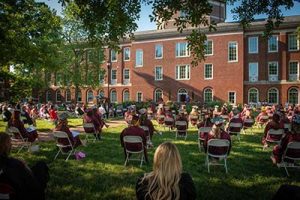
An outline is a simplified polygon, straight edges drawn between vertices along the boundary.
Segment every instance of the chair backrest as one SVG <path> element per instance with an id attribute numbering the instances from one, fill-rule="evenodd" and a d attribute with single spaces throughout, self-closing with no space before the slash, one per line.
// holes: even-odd
<path id="1" fill-rule="evenodd" d="M 19 136 L 17 137 L 21 140 L 25 140 L 20 132 L 18 128 L 14 127 L 10 126 L 12 127 L 7 128 L 6 133 L 7 131 L 7 134 L 11 136 L 13 139 L 15 136 Z"/>
<path id="2" fill-rule="evenodd" d="M 242 123 L 238 123 L 232 122 L 229 124 L 229 127 L 234 128 L 242 128 L 243 124 L 242 126 Z"/>
<path id="3" fill-rule="evenodd" d="M 278 135 L 276 136 L 283 135 L 284 134 L 284 130 L 283 129 L 279 129 L 275 130 L 276 129 L 270 129 L 268 132 L 269 135 Z"/>
<path id="4" fill-rule="evenodd" d="M 198 133 L 208 133 L 213 129 L 210 127 L 200 127 L 198 131 Z"/>
<path id="5" fill-rule="evenodd" d="M 219 147 L 217 148 L 223 147 L 227 147 L 227 151 L 223 153 L 225 154 L 222 155 L 227 155 L 228 153 L 229 148 L 230 144 L 230 141 L 226 139 L 210 139 L 208 142 L 207 146 L 208 146 L 207 148 L 208 154 L 211 154 L 210 149 L 210 147 Z"/>
<path id="6" fill-rule="evenodd" d="M 124 146 L 127 152 L 127 150 L 130 150 L 132 153 L 132 151 L 136 152 L 140 152 L 144 150 L 143 141 L 142 137 L 138 136 L 124 136 L 123 139 Z M 133 150 L 129 147 L 132 147 L 132 145 L 137 145 L 141 148 L 139 149 L 135 149 Z"/>
<path id="7" fill-rule="evenodd" d="M 139 126 L 146 132 L 150 131 L 148 130 L 150 129 L 146 126 Z"/>
<path id="8" fill-rule="evenodd" d="M 166 117 L 168 118 L 165 118 L 165 122 L 174 122 L 174 119 L 170 117 Z"/>
<path id="9" fill-rule="evenodd" d="M 245 123 L 254 123 L 254 120 L 251 118 L 247 118 L 249 119 L 245 119 L 244 122 Z"/>
<path id="10" fill-rule="evenodd" d="M 199 117 L 195 115 L 190 115 L 190 119 L 194 120 L 198 120 Z"/>
<path id="11" fill-rule="evenodd" d="M 268 120 L 269 118 L 269 116 L 268 115 L 264 115 L 260 117 L 260 120 Z"/>
<path id="12" fill-rule="evenodd" d="M 187 122 L 185 121 L 176 121 L 175 124 L 177 126 L 187 126 Z"/>
<path id="13" fill-rule="evenodd" d="M 83 127 L 86 128 L 94 128 L 94 124 L 92 123 L 83 123 Z"/>
<path id="14" fill-rule="evenodd" d="M 66 147 L 72 147 L 73 149 L 73 146 L 69 138 L 67 133 L 62 131 L 55 131 L 54 130 L 53 135 L 56 140 L 57 144 L 57 146 L 63 147 L 61 146 Z M 60 139 L 64 139 L 68 141 L 68 144 L 60 144 L 62 143 L 57 140 Z"/>
<path id="15" fill-rule="evenodd" d="M 164 115 L 160 115 L 159 114 L 158 119 L 164 119 L 166 117 Z"/>
<path id="16" fill-rule="evenodd" d="M 283 158 L 288 158 L 298 160 L 300 160 L 300 142 L 295 142 L 291 141 L 293 142 L 289 142 L 285 151 L 283 155 Z M 297 153 L 293 152 L 293 151 L 297 151 Z M 292 155 L 291 153 L 292 152 Z"/>

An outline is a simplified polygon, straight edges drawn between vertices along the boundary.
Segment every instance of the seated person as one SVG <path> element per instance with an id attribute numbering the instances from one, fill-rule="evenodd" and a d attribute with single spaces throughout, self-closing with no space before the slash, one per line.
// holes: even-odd
<path id="1" fill-rule="evenodd" d="M 83 144 L 78 135 L 74 137 L 72 133 L 69 128 L 67 118 L 68 117 L 67 113 L 61 113 L 58 118 L 58 123 L 56 127 L 55 126 L 55 131 L 62 131 L 66 133 L 67 133 L 68 137 L 74 148 L 75 148 Z M 65 145 L 67 145 L 70 143 L 65 139 L 59 139 L 59 142 Z M 70 150 L 66 148 L 65 151 L 66 151 Z"/>
<path id="2" fill-rule="evenodd" d="M 49 111 L 50 120 L 56 125 L 57 123 L 58 118 L 57 113 L 57 111 L 54 105 L 51 105 Z"/>
<path id="3" fill-rule="evenodd" d="M 262 108 L 260 114 L 256 117 L 256 121 L 257 123 L 262 125 L 263 124 L 267 123 L 269 119 L 268 114 L 266 112 L 265 108 Z"/>
<path id="4" fill-rule="evenodd" d="M 3 121 L 7 122 L 11 119 L 12 113 L 8 110 L 7 106 L 4 106 L 2 115 L 3 117 Z"/>
<path id="5" fill-rule="evenodd" d="M 120 138 L 121 146 L 125 148 L 124 149 L 125 158 L 126 160 L 126 151 L 123 140 L 124 136 L 139 136 L 142 138 L 143 142 L 144 151 L 144 155 L 146 163 L 148 163 L 147 148 L 146 149 L 147 144 L 147 140 L 146 135 L 143 129 L 139 127 L 140 121 L 139 122 L 139 117 L 136 115 L 132 116 L 131 125 L 123 130 L 120 135 Z M 127 145 L 127 149 L 128 148 L 134 151 L 135 150 L 139 150 L 141 147 L 134 144 L 130 145 Z"/>
<path id="6" fill-rule="evenodd" d="M 209 133 L 206 140 L 204 142 L 204 148 L 206 153 L 207 151 L 207 145 L 209 140 L 212 139 L 225 139 L 229 141 L 230 142 L 230 146 L 228 150 L 228 156 L 231 148 L 231 139 L 229 134 L 221 128 L 223 121 L 223 119 L 219 118 L 215 118 L 214 120 L 214 124 L 211 131 Z M 212 149 L 210 149 L 210 152 L 212 152 L 216 154 L 222 154 L 226 152 L 227 150 L 227 148 L 225 147 L 212 147 Z"/>
<path id="7" fill-rule="evenodd" d="M 236 132 L 240 132 L 243 126 L 243 121 L 241 117 L 240 118 L 240 113 L 238 109 L 236 108 L 232 110 L 233 114 L 233 117 L 230 119 L 227 131 L 230 135 L 233 131 L 233 134 L 236 134 Z M 241 125 L 241 127 L 231 127 L 230 124 L 232 123 L 240 123 Z"/>
<path id="8" fill-rule="evenodd" d="M 199 115 L 198 111 L 198 107 L 197 106 L 193 106 L 192 109 L 191 113 L 190 111 L 189 119 L 192 125 L 195 126 L 196 126 L 196 125 L 198 121 Z"/>
<path id="9" fill-rule="evenodd" d="M 292 128 L 291 132 L 286 133 L 284 137 L 281 140 L 280 144 L 273 147 L 273 156 L 271 156 L 271 158 L 274 164 L 280 163 L 282 158 L 282 156 L 286 149 L 289 142 L 294 142 L 292 141 L 299 142 L 300 142 L 300 115 L 295 115 L 292 119 Z M 298 151 L 297 153 L 299 154 L 300 152 Z"/>
<path id="10" fill-rule="evenodd" d="M 41 200 L 45 199 L 45 191 L 49 177 L 48 169 L 47 165 L 43 162 L 39 162 L 34 166 L 30 169 L 23 161 L 10 157 L 9 156 L 11 148 L 11 141 L 9 136 L 5 133 L 0 133 L 0 182 L 2 185 L 0 189 L 0 193 L 2 193 L 1 189 L 2 190 L 9 189 L 6 192 L 10 193 L 10 199 L 24 199 Z"/>
<path id="11" fill-rule="evenodd" d="M 200 129 L 202 127 L 212 127 L 213 125 L 212 118 L 211 120 L 212 114 L 207 112 L 208 113 L 204 113 L 204 120 L 197 124 L 197 128 Z M 208 132 L 200 132 L 198 137 L 202 139 L 202 140 L 206 140 L 207 138 Z"/>
<path id="12" fill-rule="evenodd" d="M 136 184 L 136 199 L 139 200 L 162 199 L 181 199 L 192 200 L 196 199 L 196 189 L 193 181 L 190 175 L 182 171 L 182 163 L 179 151 L 175 145 L 169 142 L 165 142 L 158 146 L 155 152 L 154 156 L 153 167 L 153 171 L 144 175 L 144 176 L 139 178 Z"/>
<path id="13" fill-rule="evenodd" d="M 262 139 L 262 143 L 263 145 L 267 145 L 266 139 L 268 131 L 271 129 L 277 130 L 280 129 L 284 129 L 284 125 L 281 123 L 280 122 L 280 118 L 279 114 L 275 113 L 274 115 L 273 113 L 272 119 L 266 126 L 264 131 L 264 135 Z M 272 139 L 277 140 L 281 139 L 282 136 L 272 136 L 272 138 L 268 138 L 268 139 Z M 278 138 L 279 137 L 281 138 Z"/>
<path id="14" fill-rule="evenodd" d="M 85 111 L 87 111 L 83 116 L 83 123 L 92 123 L 94 126 L 94 128 L 88 128 L 84 127 L 85 132 L 88 133 L 94 133 L 95 138 L 99 140 L 101 140 L 101 136 L 100 134 L 102 129 L 100 128 L 101 126 L 99 120 L 97 119 L 96 118 L 93 114 L 93 110 L 92 109 L 88 109 Z"/>
<path id="15" fill-rule="evenodd" d="M 31 118 L 29 112 L 28 114 L 26 106 L 22 106 L 21 117 L 24 124 L 33 125 L 33 122 Z"/>
<path id="16" fill-rule="evenodd" d="M 185 112 L 182 108 L 181 110 L 180 108 L 179 113 L 176 117 L 176 121 L 186 121 L 187 124 L 186 129 L 188 129 L 188 120 L 185 114 Z M 179 130 L 183 130 L 184 127 L 175 127 Z"/>
<path id="17" fill-rule="evenodd" d="M 8 123 L 8 127 L 14 127 L 18 129 L 23 138 L 27 138 L 27 141 L 30 142 L 34 142 L 38 136 L 38 134 L 36 130 L 30 130 L 25 128 L 23 123 L 20 118 L 20 114 L 21 114 L 19 110 L 15 110 L 11 119 Z M 19 136 L 17 135 L 14 136 L 17 138 L 19 138 Z"/>
<path id="18" fill-rule="evenodd" d="M 247 109 L 244 113 L 243 117 L 242 117 L 244 129 L 252 127 L 254 123 L 254 121 L 251 114 L 251 110 L 252 109 L 248 108 Z M 247 122 L 247 120 L 250 120 L 248 119 L 252 119 L 252 122 Z"/>
<path id="19" fill-rule="evenodd" d="M 157 132 L 154 127 L 152 121 L 148 119 L 146 109 L 141 109 L 139 110 L 140 116 L 140 124 L 141 126 L 145 126 L 148 127 L 149 131 L 150 140 L 152 140 L 152 137 L 155 130 Z"/>

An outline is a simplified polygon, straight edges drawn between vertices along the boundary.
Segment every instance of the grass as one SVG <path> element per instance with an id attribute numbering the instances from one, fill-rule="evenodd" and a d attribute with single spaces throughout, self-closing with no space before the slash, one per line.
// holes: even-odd
<path id="1" fill-rule="evenodd" d="M 294 184 L 300 186 L 300 173 L 294 169 L 290 170 L 291 177 L 287 177 L 283 168 L 280 169 L 272 165 L 270 158 L 271 148 L 263 152 L 261 142 L 262 130 L 258 129 L 254 129 L 254 135 L 247 133 L 241 136 L 240 142 L 233 138 L 232 150 L 228 159 L 229 174 L 225 174 L 225 169 L 221 166 L 215 166 L 211 167 L 211 173 L 207 173 L 207 168 L 204 164 L 206 155 L 198 150 L 196 129 L 191 127 L 187 140 L 175 140 L 175 134 L 163 128 L 156 127 L 164 132 L 162 136 L 154 135 L 153 142 L 156 147 L 164 141 L 173 141 L 177 146 L 181 154 L 184 170 L 190 173 L 193 178 L 197 191 L 197 199 L 271 199 L 281 184 Z M 18 154 L 12 153 L 12 156 L 26 160 L 30 165 L 39 160 L 43 160 L 48 163 L 50 170 L 51 178 L 47 190 L 47 199 L 65 199 L 135 199 L 135 185 L 137 178 L 152 169 L 152 164 L 144 165 L 140 168 L 138 162 L 131 162 L 128 167 L 123 167 L 124 161 L 123 149 L 120 146 L 119 135 L 124 126 L 114 128 L 104 129 L 104 137 L 103 141 L 93 143 L 89 143 L 87 147 L 80 147 L 80 150 L 86 153 L 87 157 L 79 161 L 71 159 L 66 163 L 61 155 L 55 162 L 53 159 L 57 151 L 54 142 L 40 142 L 40 152 L 33 154 L 24 151 Z M 52 124 L 46 121 L 38 120 L 38 129 L 44 131 L 48 131 L 53 128 Z M 70 125 L 74 127 L 78 126 L 82 123 L 81 119 L 70 119 Z M 150 163 L 152 163 L 155 148 L 148 151 L 149 155 Z M 4 131 L 4 123 L 0 121 L 0 131 Z"/>

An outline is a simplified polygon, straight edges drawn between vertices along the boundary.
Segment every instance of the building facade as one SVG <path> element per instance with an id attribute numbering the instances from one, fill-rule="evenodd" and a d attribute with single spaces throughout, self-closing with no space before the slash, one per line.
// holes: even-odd
<path id="1" fill-rule="evenodd" d="M 299 70 L 300 55 L 299 40 L 295 32 L 300 23 L 300 16 L 285 17 L 284 21 L 279 28 L 274 30 L 272 35 L 267 39 L 263 37 L 265 21 L 254 21 L 249 28 L 243 30 L 238 23 L 225 23 L 223 4 L 216 8 L 220 14 L 216 32 L 210 32 L 203 27 L 207 34 L 206 49 L 206 58 L 196 67 L 191 67 L 192 56 L 188 49 L 186 37 L 190 33 L 191 29 L 179 34 L 174 27 L 167 25 L 165 29 L 149 31 L 137 32 L 133 41 L 125 41 L 120 44 L 121 52 L 105 49 L 107 61 L 100 66 L 107 70 L 102 84 L 97 90 L 87 87 L 80 89 L 78 101 L 85 103 L 92 103 L 95 95 L 109 96 L 111 102 L 142 101 L 156 100 L 161 99 L 175 101 L 185 101 L 188 95 L 192 101 L 204 103 L 216 100 L 235 104 L 265 102 L 272 103 L 299 103 L 299 91 L 300 87 Z M 45 92 L 44 99 L 59 103 L 75 101 L 75 88 L 62 89 L 55 86 Z"/>

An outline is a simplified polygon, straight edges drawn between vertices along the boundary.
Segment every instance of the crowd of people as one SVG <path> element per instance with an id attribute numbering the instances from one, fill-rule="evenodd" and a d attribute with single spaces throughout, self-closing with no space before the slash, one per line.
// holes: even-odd
<path id="1" fill-rule="evenodd" d="M 177 110 L 172 110 L 170 106 L 162 103 L 156 107 L 151 105 L 146 108 L 138 109 L 133 105 L 129 106 L 124 114 L 124 119 L 128 125 L 120 134 L 120 142 L 124 150 L 126 160 L 126 151 L 123 138 L 126 136 L 138 136 L 142 137 L 143 147 L 132 145 L 126 148 L 134 150 L 143 148 L 146 163 L 149 163 L 147 150 L 154 147 L 152 140 L 154 133 L 161 134 L 154 126 L 152 120 L 156 119 L 158 124 L 167 126 L 176 131 L 187 132 L 188 127 L 191 126 L 198 128 L 208 127 L 207 132 L 199 132 L 199 137 L 203 142 L 204 152 L 211 151 L 217 154 L 229 153 L 232 146 L 232 136 L 238 134 L 243 129 L 250 128 L 255 123 L 264 128 L 264 133 L 262 137 L 262 146 L 268 146 L 270 140 L 280 140 L 279 144 L 274 147 L 271 158 L 274 164 L 278 164 L 282 163 L 282 156 L 286 150 L 289 142 L 296 141 L 300 142 L 300 106 L 290 106 L 285 108 L 281 105 L 268 106 L 257 108 L 246 105 L 241 109 L 237 107 L 233 107 L 230 112 L 227 104 L 224 104 L 221 108 L 217 106 L 213 108 L 204 108 L 200 109 L 195 105 L 189 114 L 184 104 Z M 83 124 L 89 123 L 94 125 L 93 128 L 84 128 L 85 133 L 92 133 L 96 139 L 101 140 L 102 131 L 103 127 L 110 127 L 104 120 L 105 109 L 101 106 L 95 106 L 88 108 L 83 105 L 78 104 L 74 109 L 66 108 L 66 112 L 58 113 L 57 106 L 49 103 L 40 105 L 18 104 L 13 106 L 4 104 L 0 106 L 3 120 L 7 122 L 7 126 L 17 128 L 22 136 L 30 142 L 34 142 L 38 137 L 37 130 L 31 127 L 36 126 L 36 119 L 39 118 L 50 120 L 55 126 L 54 130 L 66 132 L 74 148 L 86 144 L 78 135 L 74 136 L 68 125 L 68 117 L 70 112 L 74 112 L 83 119 Z M 182 165 L 180 155 L 175 145 L 170 142 L 166 142 L 159 145 L 155 152 L 153 162 L 153 171 L 138 179 L 136 187 L 137 199 L 168 199 L 196 199 L 195 187 L 192 179 L 189 174 L 182 171 Z M 46 176 L 47 172 L 47 166 L 41 164 L 31 170 L 23 163 L 8 157 L 11 146 L 9 137 L 5 134 L 0 134 L 1 149 L 0 147 L 2 169 L 8 163 L 27 174 L 34 182 L 42 184 L 37 188 L 32 189 L 41 191 L 37 194 L 42 195 L 47 177 L 40 181 L 39 176 Z M 228 140 L 230 147 L 215 147 L 208 150 L 208 141 L 212 139 L 219 139 Z M 282 129 L 284 134 L 271 139 L 268 133 L 271 129 L 276 130 Z M 176 124 L 179 120 L 187 125 L 183 127 Z M 41 169 L 42 174 L 36 175 L 36 168 Z M 293 160 L 288 160 L 284 161 L 294 165 Z M 231 124 L 241 124 L 241 126 L 231 126 Z M 68 142 L 62 140 L 61 143 Z M 214 158 L 217 162 L 219 158 Z M 258 116 L 254 117 L 256 112 Z M 300 152 L 291 152 L 296 154 Z"/>

